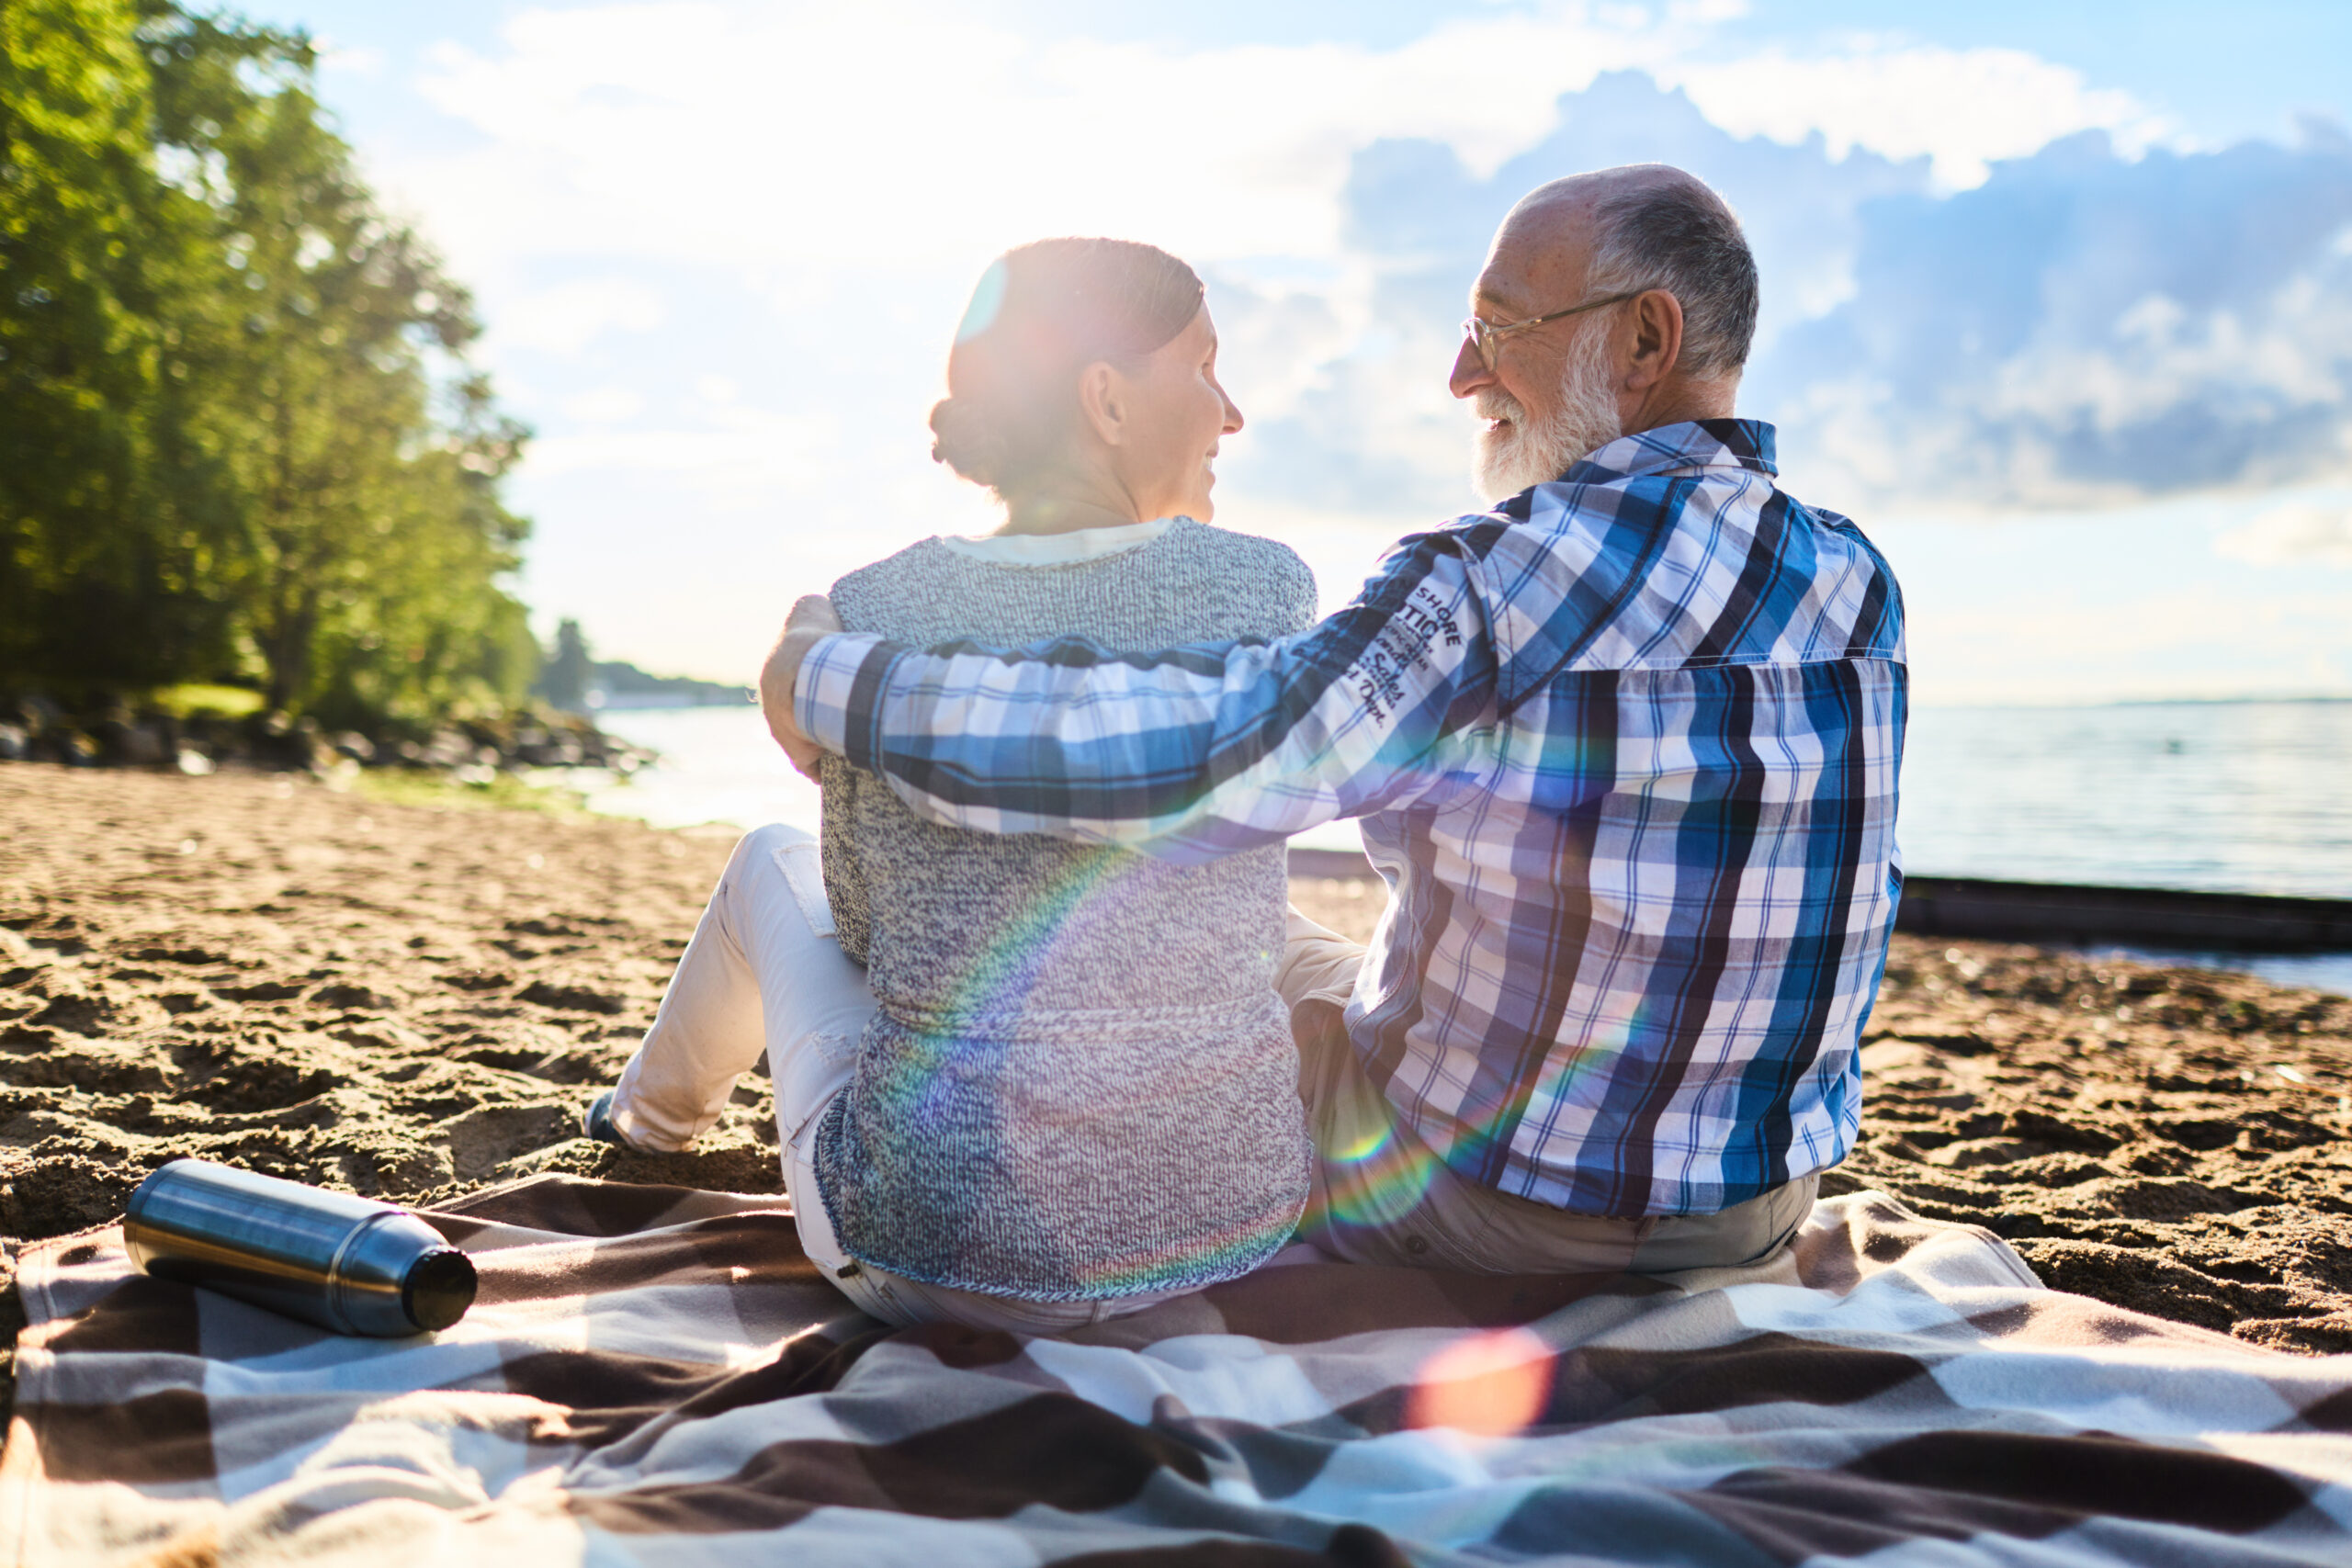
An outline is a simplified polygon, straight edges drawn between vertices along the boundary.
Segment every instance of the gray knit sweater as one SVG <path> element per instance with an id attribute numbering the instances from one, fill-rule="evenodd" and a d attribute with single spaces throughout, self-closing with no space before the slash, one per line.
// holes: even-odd
<path id="1" fill-rule="evenodd" d="M 1287 877 L 1279 846 L 1182 868 L 1122 850 L 944 829 L 918 818 L 877 779 L 829 757 L 821 777 L 825 883 L 844 951 L 866 964 L 878 1008 L 861 1043 L 854 1078 L 821 1123 L 815 1162 L 822 1194 L 845 1250 L 861 1260 L 927 1282 L 1037 1300 L 1086 1300 L 1186 1288 L 1247 1273 L 1284 1242 L 1302 1209 L 1310 1176 L 1292 1033 L 1271 981 L 1283 941 Z M 1180 519 L 1046 541 L 994 541 L 1000 558 L 980 558 L 967 542 L 932 538 L 842 579 L 831 592 L 845 627 L 922 647 L 960 638 L 1015 647 L 1070 634 L 1125 650 L 1284 636 L 1313 620 L 1314 582 L 1303 561 L 1280 544 Z M 1063 555 L 1124 545 L 1091 558 L 1006 561 L 1023 547 Z"/>

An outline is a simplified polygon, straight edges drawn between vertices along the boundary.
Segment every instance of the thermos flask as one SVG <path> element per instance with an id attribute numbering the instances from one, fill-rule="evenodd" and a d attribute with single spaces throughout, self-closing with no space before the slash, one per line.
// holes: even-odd
<path id="1" fill-rule="evenodd" d="M 129 1201 L 122 1229 L 132 1262 L 153 1276 L 197 1285 L 343 1334 L 397 1337 L 449 1327 L 464 1315 L 477 1293 L 477 1275 L 471 1260 L 415 1215 L 387 1204 L 191 1158 L 167 1162 L 144 1179 Z"/>

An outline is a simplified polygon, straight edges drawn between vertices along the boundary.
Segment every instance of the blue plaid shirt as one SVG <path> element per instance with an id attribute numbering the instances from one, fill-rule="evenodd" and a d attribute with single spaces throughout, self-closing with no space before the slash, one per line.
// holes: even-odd
<path id="1" fill-rule="evenodd" d="M 1169 859 L 1199 859 L 1355 816 L 1391 897 L 1345 1015 L 1354 1048 L 1398 1114 L 1451 1168 L 1476 1182 L 1574 1212 L 1611 1216 L 1713 1213 L 1842 1159 L 1860 1122 L 1859 1040 L 1882 976 L 1901 882 L 1894 828 L 1907 690 L 1900 595 L 1888 564 L 1849 520 L 1803 506 L 1776 487 L 1770 426 L 1732 419 L 1672 425 L 1614 440 L 1553 482 L 1399 543 L 1352 604 L 1312 630 L 1281 641 L 1120 655 L 1069 638 L 1008 654 L 960 644 L 920 653 L 864 636 L 824 638 L 803 663 L 795 702 L 805 732 L 889 781 L 918 812 L 955 827 L 1131 845 Z"/>

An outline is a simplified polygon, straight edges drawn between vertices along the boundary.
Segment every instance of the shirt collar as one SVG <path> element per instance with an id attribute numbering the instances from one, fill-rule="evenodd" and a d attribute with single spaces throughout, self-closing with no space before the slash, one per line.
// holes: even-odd
<path id="1" fill-rule="evenodd" d="M 1741 419 L 1713 419 L 1673 423 L 1623 436 L 1602 446 L 1566 470 L 1560 483 L 1615 482 L 1642 476 L 1697 468 L 1736 467 L 1777 477 L 1774 426 L 1765 422 Z"/>
<path id="2" fill-rule="evenodd" d="M 1027 567 L 1072 564 L 1135 549 L 1158 538 L 1176 522 L 1172 517 L 1143 522 L 1048 535 L 993 535 L 978 536 L 943 536 L 939 543 L 956 554 L 1006 566 Z"/>

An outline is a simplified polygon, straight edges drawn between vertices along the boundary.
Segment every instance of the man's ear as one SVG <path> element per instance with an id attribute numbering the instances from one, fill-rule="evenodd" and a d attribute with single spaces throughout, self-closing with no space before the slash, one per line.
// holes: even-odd
<path id="1" fill-rule="evenodd" d="M 1078 389 L 1081 415 L 1100 440 L 1113 447 L 1123 446 L 1132 418 L 1125 377 L 1107 362 L 1097 361 L 1086 367 L 1080 376 Z"/>
<path id="2" fill-rule="evenodd" d="M 1679 362 L 1684 324 L 1680 303 L 1674 294 L 1663 289 L 1650 289 L 1633 301 L 1633 350 L 1623 390 L 1643 391 L 1668 378 Z"/>

